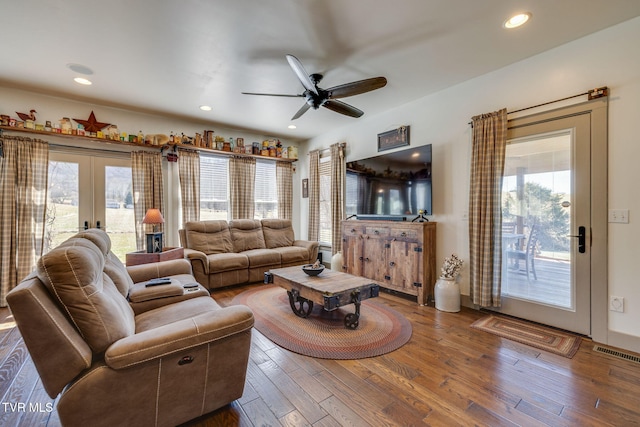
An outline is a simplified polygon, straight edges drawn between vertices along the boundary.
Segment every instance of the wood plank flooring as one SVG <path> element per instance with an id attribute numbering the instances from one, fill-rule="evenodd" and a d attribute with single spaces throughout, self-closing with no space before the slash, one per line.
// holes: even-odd
<path id="1" fill-rule="evenodd" d="M 313 359 L 279 348 L 254 329 L 252 347 L 244 395 L 232 404 L 185 424 L 189 426 L 418 426 L 423 425 L 444 426 L 467 425 L 490 426 L 621 426 L 640 425 L 640 364 L 594 352 L 592 342 L 585 338 L 573 360 L 537 350 L 469 327 L 471 323 L 486 314 L 465 308 L 459 313 L 444 313 L 395 296 L 382 294 L 378 300 L 400 311 L 413 323 L 413 337 L 404 347 L 389 354 L 369 359 L 345 361 Z M 18 331 L 7 309 L 0 309 L 0 426 L 60 426 L 55 410 L 47 411 L 55 402 L 46 395 Z M 257 285 L 215 291 L 212 295 L 223 305 L 227 305 L 236 294 Z M 26 403 L 25 411 L 14 409 L 18 402 Z"/>

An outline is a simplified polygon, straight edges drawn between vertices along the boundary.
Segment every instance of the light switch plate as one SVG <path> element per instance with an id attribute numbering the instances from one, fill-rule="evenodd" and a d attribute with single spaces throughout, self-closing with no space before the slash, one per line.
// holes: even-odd
<path id="1" fill-rule="evenodd" d="M 627 209 L 610 209 L 608 212 L 608 222 L 611 223 L 629 223 L 629 210 Z"/>

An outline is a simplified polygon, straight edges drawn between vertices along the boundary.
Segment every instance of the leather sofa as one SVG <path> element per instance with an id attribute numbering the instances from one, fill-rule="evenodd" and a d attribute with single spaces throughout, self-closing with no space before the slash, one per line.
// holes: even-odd
<path id="1" fill-rule="evenodd" d="M 295 239 L 291 221 L 282 219 L 265 219 L 259 220 L 242 219 L 233 221 L 215 220 L 187 222 L 179 233 L 185 256 L 191 263 L 195 277 L 201 283 L 212 289 L 239 284 L 263 281 L 265 272 L 276 268 L 313 263 L 317 259 L 319 247 L 318 242 Z"/>
<path id="2" fill-rule="evenodd" d="M 53 398 L 61 394 L 57 402 L 57 411 L 64 426 L 106 426 L 125 425 L 148 426 L 174 426 L 215 410 L 242 396 L 244 386 L 254 318 L 249 308 L 244 306 L 220 307 L 203 287 L 195 282 L 189 263 L 183 259 L 126 268 L 111 252 L 108 235 L 100 230 L 88 230 L 71 238 L 41 257 L 35 270 L 6 296 L 18 327 L 48 395 Z M 169 277 L 170 284 L 146 287 L 148 280 L 159 277 Z"/>

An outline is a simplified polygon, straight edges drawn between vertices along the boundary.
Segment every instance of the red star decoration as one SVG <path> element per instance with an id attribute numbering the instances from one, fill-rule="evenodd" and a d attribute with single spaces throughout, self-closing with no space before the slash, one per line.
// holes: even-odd
<path id="1" fill-rule="evenodd" d="M 95 117 L 93 110 L 87 120 L 76 119 L 74 118 L 73 120 L 83 125 L 85 130 L 89 132 L 97 132 L 110 125 L 110 123 L 106 123 L 98 122 Z"/>

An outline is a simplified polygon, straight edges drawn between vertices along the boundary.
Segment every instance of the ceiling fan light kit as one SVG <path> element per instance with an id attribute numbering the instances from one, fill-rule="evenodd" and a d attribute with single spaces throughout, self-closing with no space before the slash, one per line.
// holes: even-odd
<path id="1" fill-rule="evenodd" d="M 302 94 L 295 95 L 242 92 L 244 94 L 251 95 L 270 96 L 293 97 L 301 97 L 305 99 L 305 103 L 295 114 L 291 120 L 296 120 L 311 108 L 316 109 L 323 107 L 335 112 L 352 117 L 357 118 L 362 116 L 364 112 L 355 107 L 337 99 L 361 94 L 384 87 L 387 83 L 386 77 L 378 77 L 361 80 L 336 86 L 326 89 L 319 88 L 318 84 L 322 79 L 324 75 L 318 73 L 308 74 L 299 59 L 292 55 L 285 55 L 290 66 L 305 90 Z"/>

